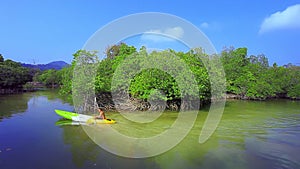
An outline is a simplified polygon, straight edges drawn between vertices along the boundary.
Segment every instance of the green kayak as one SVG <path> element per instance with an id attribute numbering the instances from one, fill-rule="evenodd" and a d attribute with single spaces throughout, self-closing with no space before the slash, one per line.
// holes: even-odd
<path id="1" fill-rule="evenodd" d="M 113 124 L 117 122 L 111 119 L 96 119 L 95 117 L 88 115 L 80 114 L 72 112 L 70 112 L 62 110 L 55 110 L 56 113 L 60 116 L 66 119 L 68 119 L 73 121 L 86 123 L 93 124 L 91 123 L 98 124 Z"/>

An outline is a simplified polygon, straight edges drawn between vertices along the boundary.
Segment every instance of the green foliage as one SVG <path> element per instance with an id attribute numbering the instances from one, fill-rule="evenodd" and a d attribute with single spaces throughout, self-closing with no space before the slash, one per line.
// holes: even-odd
<path id="1" fill-rule="evenodd" d="M 260 99 L 264 99 L 275 95 L 275 90 L 271 83 L 272 79 L 270 79 L 268 68 L 268 62 L 267 58 L 263 55 L 256 56 L 252 55 L 248 58 L 247 55 L 247 48 L 239 48 L 237 50 L 232 49 L 222 52 L 221 59 L 224 65 L 227 81 L 227 91 L 231 93 L 237 94 L 245 98 Z"/>
<path id="2" fill-rule="evenodd" d="M 124 43 L 119 43 L 121 44 L 109 46 L 106 50 L 106 55 L 108 59 L 113 59 L 117 56 L 129 55 L 135 52 L 136 52 L 136 48 L 132 46 L 129 46 Z"/>
<path id="3" fill-rule="evenodd" d="M 210 96 L 210 88 L 208 74 L 202 63 L 198 53 L 194 52 L 190 52 L 186 53 L 169 50 L 158 52 L 155 51 L 148 54 L 143 46 L 140 51 L 134 53 L 129 56 L 117 56 L 113 61 L 112 71 L 114 69 L 114 87 L 113 85 L 111 91 L 120 90 L 125 90 L 129 89 L 130 94 L 135 97 L 147 100 L 150 96 L 152 97 L 158 93 L 163 93 L 164 96 L 160 95 L 160 99 L 167 100 L 179 99 L 184 97 L 206 99 Z M 194 91 L 198 87 L 200 91 Z M 193 86 L 193 84 L 198 84 L 198 86 Z"/>
<path id="4" fill-rule="evenodd" d="M 287 96 L 291 97 L 292 98 L 300 98 L 300 67 L 295 66 L 291 66 L 287 68 L 289 73 L 289 79 L 288 83 L 289 81 L 287 88 Z"/>
<path id="5" fill-rule="evenodd" d="M 27 83 L 23 85 L 23 89 L 27 91 L 34 91 L 35 87 L 33 84 L 34 83 L 28 82 Z"/>
<path id="6" fill-rule="evenodd" d="M 244 67 L 248 64 L 248 61 L 246 57 L 247 53 L 247 49 L 245 48 L 239 48 L 235 50 L 233 49 L 228 49 L 223 51 L 221 55 L 221 60 L 223 64 L 224 70 L 226 74 L 227 84 L 227 91 L 232 93 L 245 95 L 246 90 L 243 84 L 247 83 L 245 77 L 241 77 L 241 75 L 246 74 Z"/>
<path id="7" fill-rule="evenodd" d="M 172 76 L 167 73 L 157 69 L 147 69 L 149 70 L 144 70 L 135 76 L 133 80 L 131 82 L 130 87 L 129 89 L 132 96 L 143 99 L 149 99 L 150 95 L 154 96 L 157 99 L 169 100 L 176 99 L 180 98 L 181 94 L 177 84 L 175 80 Z M 159 95 L 161 94 L 157 92 L 160 91 L 166 96 Z"/>
<path id="8" fill-rule="evenodd" d="M 92 106 L 90 104 L 94 101 L 95 85 L 95 80 L 94 76 L 96 75 L 97 71 L 98 56 L 96 51 L 92 51 L 80 50 L 74 54 L 74 59 L 72 63 L 73 69 L 72 89 L 72 93 L 74 105 L 77 105 L 76 109 L 82 111 L 88 111 L 88 108 Z M 80 108 L 77 106 L 80 105 Z"/>
<path id="9" fill-rule="evenodd" d="M 67 67 L 66 67 L 60 70 L 61 80 L 61 84 L 59 92 L 62 95 L 70 95 L 72 92 L 72 85 L 73 71 L 73 67 L 71 66 Z"/>
<path id="10" fill-rule="evenodd" d="M 289 97 L 294 98 L 300 98 L 300 83 L 299 83 L 295 85 L 290 88 L 287 94 Z"/>
<path id="11" fill-rule="evenodd" d="M 241 50 L 242 49 L 230 49 L 222 52 L 221 57 L 224 67 L 226 75 L 227 81 L 227 91 L 241 96 L 246 98 L 257 99 L 264 99 L 278 95 L 286 95 L 290 97 L 300 97 L 298 85 L 300 80 L 299 73 L 300 75 L 299 68 L 290 64 L 284 67 L 279 67 L 275 62 L 272 67 L 269 67 L 268 60 L 264 55 L 260 55 L 256 56 L 252 55 L 248 57 L 245 49 Z"/>
<path id="12" fill-rule="evenodd" d="M 183 96 L 199 97 L 202 99 L 208 99 L 210 96 L 210 85 L 208 73 L 199 55 L 205 55 L 205 54 L 193 51 L 185 53 L 172 51 L 153 52 L 148 54 L 145 47 L 142 47 L 138 53 L 134 47 L 122 43 L 118 45 L 114 45 L 114 51 L 112 56 L 104 59 L 99 62 L 94 83 L 96 92 L 110 92 L 115 89 L 111 85 L 113 76 L 119 76 L 116 74 L 116 69 L 120 67 L 121 64 L 127 72 L 123 72 L 119 77 L 115 77 L 116 81 L 116 89 L 125 89 L 124 83 L 130 84 L 129 91 L 132 96 L 146 100 L 157 95 L 160 99 L 169 100 L 181 98 Z M 71 67 L 62 69 L 63 73 L 61 93 L 67 94 L 71 92 L 72 85 L 71 82 L 72 77 L 71 73 L 74 69 L 75 65 L 78 65 L 78 58 L 82 53 L 88 51 L 79 51 L 74 55 L 74 59 Z M 181 81 L 187 84 L 190 84 L 187 77 L 192 74 L 194 74 L 196 82 L 200 91 L 193 91 L 192 89 L 188 89 L 189 85 L 182 96 L 178 85 L 178 81 Z M 184 71 L 178 71 L 176 68 L 184 69 L 182 65 L 171 61 L 165 62 L 164 60 L 158 61 L 166 55 L 174 55 L 183 61 L 190 70 L 192 72 Z M 170 71 L 167 73 L 162 70 L 151 68 L 153 62 L 161 64 L 160 66 L 164 66 L 165 70 Z M 143 62 L 145 57 L 153 59 L 151 61 Z M 150 67 L 151 69 L 142 70 L 141 67 Z M 177 82 L 172 76 L 176 76 Z M 165 96 L 158 94 L 162 92 Z M 91 56 L 96 57 L 93 53 Z M 87 83 L 83 83 L 86 87 Z M 137 69 L 141 72 L 136 72 Z M 89 56 L 86 52 L 85 55 Z M 208 56 L 206 56 L 208 60 Z"/>
<path id="13" fill-rule="evenodd" d="M 186 72 L 187 74 L 192 73 L 195 78 L 196 82 L 198 85 L 199 93 L 198 97 L 203 100 L 206 100 L 210 98 L 211 94 L 210 89 L 211 89 L 209 75 L 207 70 L 208 66 L 209 66 L 208 61 L 209 60 L 208 55 L 204 54 L 200 48 L 196 48 L 186 53 L 181 52 L 177 52 L 179 53 L 173 51 L 173 53 L 181 58 L 187 65 L 191 72 Z M 182 74 L 183 78 L 188 75 L 186 74 Z"/>
<path id="14" fill-rule="evenodd" d="M 61 72 L 53 69 L 48 69 L 50 70 L 47 70 L 43 72 L 36 77 L 34 78 L 39 82 L 41 82 L 48 87 L 52 87 L 52 88 L 57 86 L 61 83 L 62 77 L 60 74 L 61 74 Z"/>
<path id="15" fill-rule="evenodd" d="M 23 86 L 26 82 L 31 81 L 32 77 L 30 74 L 30 70 L 27 68 L 22 67 L 21 64 L 8 59 L 6 60 L 5 61 L 3 57 L 1 54 L 0 61 L 0 89 L 7 89 L 22 88 L 22 84 Z"/>
<path id="16" fill-rule="evenodd" d="M 95 80 L 95 90 L 99 92 L 109 92 L 110 90 L 111 82 L 114 71 L 113 66 L 114 63 L 113 60 L 109 59 L 103 59 L 99 64 L 99 65 L 97 69 L 97 74 Z"/>
<path id="17" fill-rule="evenodd" d="M 300 77 L 300 68 L 291 64 L 284 66 L 279 66 L 275 63 L 270 68 L 267 57 L 263 55 L 251 56 L 247 57 L 247 48 L 230 49 L 226 49 L 219 55 L 208 56 L 199 48 L 194 49 L 187 52 L 178 52 L 171 50 L 147 53 L 144 46 L 138 51 L 132 46 L 122 43 L 108 48 L 106 54 L 108 58 L 98 61 L 96 52 L 91 52 L 80 50 L 75 53 L 72 65 L 57 72 L 60 79 L 61 88 L 60 92 L 64 94 L 72 94 L 72 88 L 73 72 L 83 69 L 79 63 L 91 63 L 86 66 L 95 66 L 94 63 L 98 63 L 94 68 L 95 72 L 86 72 L 91 76 L 95 76 L 95 79 L 89 80 L 86 79 L 87 74 L 75 74 L 82 77 L 77 83 L 89 88 L 94 87 L 96 93 L 127 89 L 132 96 L 138 98 L 146 100 L 150 97 L 155 97 L 165 100 L 170 100 L 179 99 L 186 96 L 198 97 L 202 100 L 209 100 L 212 95 L 212 92 L 217 93 L 223 91 L 222 86 L 226 81 L 220 78 L 225 74 L 222 70 L 217 68 L 222 64 L 226 75 L 227 92 L 239 95 L 244 98 L 255 99 L 264 99 L 278 95 L 286 95 L 292 98 L 300 98 L 299 87 Z M 182 93 L 178 82 L 183 81 L 187 84 L 190 84 L 187 78 L 191 73 L 194 77 L 199 91 L 193 91 L 191 87 L 187 87 L 186 91 Z M 184 71 L 184 65 L 173 61 L 164 56 L 175 56 L 185 63 L 183 64 L 188 67 L 190 71 Z M 165 66 L 162 70 L 154 67 L 153 63 L 156 63 L 158 67 Z M 78 70 L 74 70 L 75 65 L 77 65 Z M 81 60 L 79 56 L 85 56 Z M 111 86 L 113 79 L 115 84 Z M 50 77 L 51 71 L 47 73 Z M 123 68 L 121 72 L 120 67 Z"/>
<path id="18" fill-rule="evenodd" d="M 113 57 L 111 54 L 111 56 L 107 53 L 108 58 L 101 60 L 101 61 L 98 65 L 96 78 L 95 79 L 95 88 L 96 92 L 110 92 L 111 90 L 111 84 L 112 78 L 117 67 L 123 62 L 125 58 L 135 53 L 137 49 L 132 46 L 129 46 L 124 43 L 120 43 L 122 44 L 112 46 L 115 48 L 117 48 L 117 52 L 114 52 Z"/>

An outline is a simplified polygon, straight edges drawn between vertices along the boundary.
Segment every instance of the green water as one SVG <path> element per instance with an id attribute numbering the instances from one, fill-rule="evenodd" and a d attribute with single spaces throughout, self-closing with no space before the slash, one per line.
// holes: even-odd
<path id="1" fill-rule="evenodd" d="M 226 168 L 230 169 L 239 168 L 300 168 L 300 101 L 276 100 L 260 102 L 252 101 L 227 101 L 221 121 L 217 129 L 207 142 L 198 144 L 199 135 L 208 112 L 208 108 L 200 111 L 194 126 L 185 139 L 172 149 L 160 155 L 151 158 L 135 159 L 120 157 L 104 150 L 94 143 L 80 125 L 57 125 L 61 120 L 59 116 L 55 114 L 54 109 L 73 111 L 73 106 L 62 98 L 54 91 L 42 91 L 38 92 L 4 96 L 0 96 L 0 169 L 33 169 L 37 168 L 50 169 L 70 169 L 111 168 L 120 169 L 124 168 L 137 169 L 143 168 L 172 169 Z M 118 123 L 111 126 L 122 134 L 135 137 L 150 137 L 170 128 L 177 117 L 177 112 L 164 112 L 161 117 L 152 123 L 140 124 L 129 121 L 117 113 L 107 113 L 107 117 L 115 119 Z M 125 144 L 119 139 L 121 145 Z"/>

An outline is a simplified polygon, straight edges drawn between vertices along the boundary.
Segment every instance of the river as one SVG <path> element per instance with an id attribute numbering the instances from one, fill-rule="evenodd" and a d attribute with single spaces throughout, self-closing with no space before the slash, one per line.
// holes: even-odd
<path id="1" fill-rule="evenodd" d="M 253 101 L 245 101 L 235 100 L 226 102 L 225 110 L 217 129 L 207 142 L 200 145 L 198 141 L 200 131 L 208 111 L 207 109 L 201 110 L 194 126 L 182 142 L 167 152 L 154 157 L 138 159 L 126 158 L 112 154 L 103 149 L 93 142 L 82 127 L 78 125 L 58 125 L 62 119 L 54 113 L 54 109 L 60 109 L 70 111 L 74 110 L 73 106 L 63 99 L 54 91 L 37 91 L 39 92 L 0 96 L 0 169 L 90 169 L 94 168 L 121 169 L 125 168 L 136 169 L 185 169 L 213 168 L 232 169 L 237 168 L 241 169 L 280 168 L 300 168 L 300 102 L 287 100 Z M 176 116 L 177 112 L 164 112 L 159 122 L 153 125 L 132 123 L 125 120 L 117 113 L 108 113 L 105 115 L 119 122 L 111 126 L 125 134 L 135 136 L 140 135 L 146 130 L 156 133 L 164 130 Z"/>

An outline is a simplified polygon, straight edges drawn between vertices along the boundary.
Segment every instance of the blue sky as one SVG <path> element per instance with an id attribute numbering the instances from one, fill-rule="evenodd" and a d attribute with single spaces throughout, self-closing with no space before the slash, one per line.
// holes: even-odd
<path id="1" fill-rule="evenodd" d="M 18 0 L 0 1 L 1 10 L 0 19 L 1 26 L 0 31 L 0 53 L 7 59 L 28 63 L 47 63 L 51 61 L 62 60 L 70 63 L 73 57 L 72 54 L 81 49 L 90 36 L 100 28 L 114 20 L 127 15 L 142 12 L 160 12 L 172 14 L 187 20 L 202 30 L 211 41 L 219 53 L 225 47 L 248 47 L 248 55 L 265 54 L 269 59 L 270 64 L 276 62 L 280 65 L 291 63 L 300 65 L 300 22 L 298 21 L 300 17 L 300 2 L 293 0 L 275 0 L 261 1 L 255 0 L 251 1 L 247 0 L 217 1 L 213 0 L 207 1 L 177 0 L 130 0 L 115 1 L 111 0 L 107 1 L 60 0 L 38 1 Z M 169 29 L 179 30 L 174 28 Z"/>

